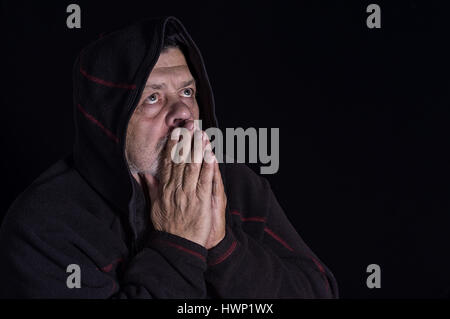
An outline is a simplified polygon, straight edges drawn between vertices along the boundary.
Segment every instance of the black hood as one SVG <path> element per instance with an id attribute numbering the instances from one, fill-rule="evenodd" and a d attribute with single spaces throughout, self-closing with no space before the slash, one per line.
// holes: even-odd
<path id="1" fill-rule="evenodd" d="M 112 205 L 123 212 L 127 212 L 133 195 L 132 178 L 125 157 L 125 144 L 128 122 L 136 107 L 148 77 L 157 61 L 163 46 L 164 34 L 175 34 L 185 44 L 184 53 L 190 69 L 197 82 L 198 93 L 197 97 L 203 129 L 217 126 L 214 108 L 214 99 L 202 57 L 197 47 L 179 20 L 173 17 L 163 17 L 145 20 L 104 36 L 82 50 L 74 65 L 74 89 L 75 125 L 76 131 L 74 147 L 74 159 L 75 167 L 88 183 Z"/>

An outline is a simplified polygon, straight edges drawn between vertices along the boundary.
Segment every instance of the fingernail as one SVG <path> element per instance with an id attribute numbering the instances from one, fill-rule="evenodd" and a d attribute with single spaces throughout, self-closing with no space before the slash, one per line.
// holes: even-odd
<path id="1" fill-rule="evenodd" d="M 211 163 L 211 152 L 210 150 L 206 150 L 205 152 L 205 156 L 204 158 L 207 163 Z"/>
<path id="2" fill-rule="evenodd" d="M 211 150 L 206 150 L 205 155 L 205 161 L 208 163 L 213 163 L 214 161 L 214 156 Z"/>
<path id="3" fill-rule="evenodd" d="M 189 130 L 192 130 L 194 127 L 194 122 L 192 121 L 187 121 L 185 124 L 185 128 Z"/>
<path id="4" fill-rule="evenodd" d="M 194 121 L 194 126 L 196 130 L 200 130 L 199 121 L 194 120 L 196 121 Z"/>
<path id="5" fill-rule="evenodd" d="M 179 139 L 179 138 L 181 134 L 181 129 L 177 128 L 173 130 L 172 135 L 172 139 Z"/>

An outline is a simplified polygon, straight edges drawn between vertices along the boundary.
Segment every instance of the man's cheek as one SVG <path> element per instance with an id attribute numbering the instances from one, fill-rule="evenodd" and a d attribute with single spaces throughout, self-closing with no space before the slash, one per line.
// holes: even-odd
<path id="1" fill-rule="evenodd" d="M 195 101 L 194 109 L 193 114 L 195 120 L 199 120 L 199 112 L 200 114 L 199 107 L 197 101 Z"/>
<path id="2" fill-rule="evenodd" d="M 143 125 L 141 128 L 140 132 L 141 132 L 140 136 L 141 136 L 144 143 L 147 147 L 155 147 L 160 139 L 161 133 L 156 130 L 155 130 L 154 126 L 150 125 Z"/>

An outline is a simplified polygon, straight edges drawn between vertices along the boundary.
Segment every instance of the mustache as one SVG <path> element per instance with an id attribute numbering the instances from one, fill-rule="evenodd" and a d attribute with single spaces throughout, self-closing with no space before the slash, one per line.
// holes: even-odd
<path id="1" fill-rule="evenodd" d="M 164 148 L 165 148 L 168 141 L 171 137 L 173 130 L 170 131 L 158 141 L 155 148 L 155 152 L 160 156 L 160 154 Z"/>
<path id="2" fill-rule="evenodd" d="M 166 145 L 170 137 L 171 133 L 168 134 L 160 139 L 157 144 L 156 147 L 157 152 L 160 153 L 164 148 Z"/>

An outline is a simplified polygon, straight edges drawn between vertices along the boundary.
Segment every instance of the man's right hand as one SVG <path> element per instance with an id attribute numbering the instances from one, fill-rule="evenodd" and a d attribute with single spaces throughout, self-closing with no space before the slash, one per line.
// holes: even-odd
<path id="1" fill-rule="evenodd" d="M 215 157 L 208 146 L 209 142 L 205 132 L 192 128 L 189 132 L 189 138 L 180 134 L 178 139 L 169 138 L 162 155 L 160 181 L 156 180 L 153 176 L 146 174 L 145 179 L 148 186 L 152 203 L 151 214 L 151 220 L 156 230 L 167 232 L 184 238 L 206 247 L 212 226 L 212 203 L 213 183 L 215 164 Z M 185 149 L 191 149 L 190 154 L 182 154 L 182 159 L 180 163 L 175 163 L 172 159 L 172 150 L 176 148 L 177 144 Z M 191 156 L 191 163 L 185 163 L 187 156 Z M 172 136 L 177 135 L 177 129 L 180 133 L 180 127 L 173 131 Z M 194 161 L 194 156 L 197 156 L 197 161 Z"/>

